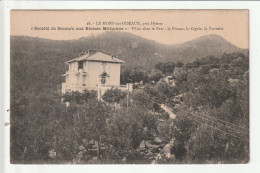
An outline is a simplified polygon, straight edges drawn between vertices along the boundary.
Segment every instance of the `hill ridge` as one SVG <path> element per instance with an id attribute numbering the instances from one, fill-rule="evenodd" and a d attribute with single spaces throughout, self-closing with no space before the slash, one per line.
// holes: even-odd
<path id="1" fill-rule="evenodd" d="M 185 63 L 193 61 L 193 60 L 207 56 L 219 56 L 224 53 L 243 51 L 243 49 L 239 48 L 226 40 L 221 36 L 215 34 L 205 35 L 183 43 L 168 45 L 144 38 L 130 33 L 118 32 L 106 32 L 96 36 L 90 36 L 72 40 L 54 40 L 36 37 L 22 36 L 11 36 L 11 51 L 16 47 L 24 47 L 28 52 L 34 53 L 35 49 L 40 49 L 48 54 L 51 53 L 59 56 L 62 54 L 64 62 L 75 57 L 80 52 L 90 49 L 95 49 L 111 55 L 117 56 L 126 62 L 126 65 L 133 66 L 137 65 L 140 66 L 152 66 L 160 61 L 181 61 Z M 45 47 L 44 51 L 42 47 Z"/>

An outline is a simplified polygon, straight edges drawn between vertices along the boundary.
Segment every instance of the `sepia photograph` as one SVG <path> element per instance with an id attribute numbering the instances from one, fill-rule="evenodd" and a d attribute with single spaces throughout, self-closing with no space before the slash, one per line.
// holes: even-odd
<path id="1" fill-rule="evenodd" d="M 16 164 L 246 164 L 250 161 L 249 130 L 249 9 L 238 10 L 10 10 L 10 164 Z"/>

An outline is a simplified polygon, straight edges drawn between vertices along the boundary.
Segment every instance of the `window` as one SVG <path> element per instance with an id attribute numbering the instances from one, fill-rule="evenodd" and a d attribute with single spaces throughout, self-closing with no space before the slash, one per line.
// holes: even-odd
<path id="1" fill-rule="evenodd" d="M 106 84 L 107 80 L 107 76 L 108 77 L 110 76 L 105 72 L 104 72 L 100 75 L 101 79 L 101 84 Z"/>
<path id="2" fill-rule="evenodd" d="M 101 84 L 105 84 L 106 82 L 106 75 L 102 75 L 101 78 Z"/>
<path id="3" fill-rule="evenodd" d="M 83 61 L 79 61 L 78 64 L 78 69 L 83 69 Z"/>

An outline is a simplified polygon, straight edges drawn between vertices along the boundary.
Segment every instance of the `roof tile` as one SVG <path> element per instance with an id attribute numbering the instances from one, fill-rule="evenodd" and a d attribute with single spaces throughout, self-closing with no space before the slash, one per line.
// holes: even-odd
<path id="1" fill-rule="evenodd" d="M 108 62 L 121 63 L 125 62 L 117 58 L 115 58 L 109 55 L 105 54 L 101 52 L 97 52 L 89 56 L 89 54 L 85 54 L 79 57 L 73 59 L 66 62 L 67 63 L 75 61 L 81 61 L 85 60 L 90 61 L 95 61 Z"/>

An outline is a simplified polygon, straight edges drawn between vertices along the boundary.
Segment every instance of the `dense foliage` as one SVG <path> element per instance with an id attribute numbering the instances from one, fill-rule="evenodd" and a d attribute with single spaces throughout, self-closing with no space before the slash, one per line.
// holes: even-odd
<path id="1" fill-rule="evenodd" d="M 120 101 L 121 100 L 125 98 L 126 96 L 126 92 L 124 92 L 117 88 L 113 89 L 115 88 L 110 88 L 112 89 L 109 89 L 103 94 L 102 99 L 109 103 L 119 103 Z"/>
<path id="2" fill-rule="evenodd" d="M 132 68 L 126 67 L 123 66 L 121 70 L 120 79 L 120 80 L 122 84 L 131 83 L 141 83 L 145 84 L 146 83 L 157 82 L 163 77 L 163 73 L 160 71 L 156 69 L 145 68 L 139 67 Z"/>
<path id="3" fill-rule="evenodd" d="M 82 48 L 74 49 L 74 41 L 67 42 L 44 40 L 29 38 L 12 38 L 11 45 L 12 49 L 11 54 L 11 163 L 152 163 L 248 163 L 249 155 L 249 61 L 248 53 L 226 53 L 219 57 L 215 56 L 207 56 L 185 64 L 172 61 L 156 61 L 153 68 L 143 68 L 127 66 L 122 68 L 121 79 L 123 83 L 142 83 L 141 87 L 130 93 L 127 108 L 125 93 L 118 90 L 108 90 L 103 96 L 104 102 L 98 102 L 96 92 L 88 91 L 81 93 L 77 92 L 61 95 L 60 89 L 62 81 L 60 75 L 66 71 L 65 66 L 61 64 L 75 55 Z M 138 52 L 142 52 L 141 42 L 133 43 L 131 49 L 141 49 L 133 54 L 127 54 L 128 57 L 139 58 Z M 169 85 L 163 78 L 171 73 L 175 80 L 175 86 Z M 162 103 L 174 112 L 176 118 L 172 119 L 161 107 Z M 94 46 L 110 35 L 104 35 L 89 47 Z M 120 105 L 116 112 L 109 103 L 116 103 Z M 115 53 L 119 55 L 125 55 L 125 51 Z M 82 38 L 81 43 L 90 43 Z M 150 48 L 149 44 L 154 45 L 150 43 L 142 45 Z M 107 49 L 113 49 L 106 47 L 107 43 L 102 44 Z M 70 106 L 66 106 L 65 102 L 70 102 Z M 121 40 L 114 41 L 112 45 Z M 64 46 L 69 48 L 64 50 Z M 125 50 L 121 48 L 117 50 Z"/>
<path id="4" fill-rule="evenodd" d="M 177 141 L 174 150 L 176 155 L 185 162 L 196 163 L 248 163 L 249 155 L 249 91 L 248 54 L 234 53 L 232 54 L 223 54 L 221 58 L 211 57 L 201 59 L 185 65 L 182 72 L 186 77 L 176 78 L 177 82 L 176 90 L 180 92 L 180 94 L 184 92 L 182 103 L 176 105 L 175 111 L 178 118 L 173 121 L 176 125 L 172 133 L 167 134 L 174 136 Z"/>

